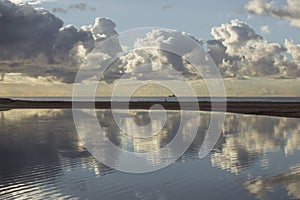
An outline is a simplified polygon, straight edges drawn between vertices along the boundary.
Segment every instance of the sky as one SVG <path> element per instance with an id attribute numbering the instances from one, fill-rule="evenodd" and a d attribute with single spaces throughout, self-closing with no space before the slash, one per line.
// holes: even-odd
<path id="1" fill-rule="evenodd" d="M 187 32 L 200 39 L 207 39 L 211 38 L 210 31 L 212 27 L 231 21 L 233 19 L 238 19 L 242 21 L 247 21 L 248 24 L 260 33 L 265 34 L 259 29 L 263 26 L 268 26 L 272 34 L 263 35 L 270 41 L 283 42 L 285 38 L 293 38 L 295 42 L 300 43 L 299 29 L 289 25 L 288 21 L 277 19 L 271 17 L 260 15 L 251 15 L 244 7 L 250 0 L 230 0 L 225 3 L 221 0 L 200 1 L 196 0 L 190 0 L 184 1 L 176 0 L 162 1 L 158 0 L 150 1 L 128 0 L 127 1 L 117 0 L 106 1 L 100 0 L 99 1 L 93 0 L 78 1 L 64 0 L 46 0 L 39 4 L 33 6 L 36 7 L 43 7 L 48 10 L 53 11 L 54 8 L 61 8 L 68 11 L 66 13 L 56 12 L 57 16 L 64 20 L 65 24 L 72 24 L 78 27 L 85 25 L 92 24 L 96 17 L 107 17 L 113 20 L 117 25 L 116 30 L 119 32 L 125 31 L 129 29 L 143 27 L 162 27 Z M 84 10 L 76 9 L 69 9 L 71 5 L 76 5 L 82 3 L 88 6 Z M 276 3 L 282 6 L 286 4 L 286 0 L 277 0 Z M 281 31 L 283 27 L 285 31 L 283 35 Z M 22 0 L 14 0 L 19 3 Z"/>
<path id="2" fill-rule="evenodd" d="M 119 33 L 133 29 L 147 27 L 160 27 L 184 32 L 200 41 L 207 42 L 208 52 L 219 69 L 225 83 L 227 95 L 232 96 L 300 96 L 298 88 L 300 72 L 300 39 L 299 35 L 300 21 L 300 2 L 296 0 L 233 0 L 229 1 L 215 0 L 206 1 L 188 0 L 184 1 L 174 0 L 163 1 L 113 0 L 109 1 L 97 0 L 27 0 L 1 0 L 0 5 L 0 71 L 1 75 L 0 88 L 0 96 L 69 96 L 72 92 L 72 85 L 79 66 L 98 43 Z M 184 74 L 193 74 L 187 63 L 181 61 L 164 52 L 156 51 L 133 51 L 118 60 L 118 67 L 112 68 L 112 73 L 104 76 L 105 83 L 99 95 L 109 95 L 113 87 L 108 85 L 113 83 L 116 77 L 120 78 L 124 73 L 129 73 L 138 81 L 170 73 L 165 67 L 140 67 L 141 63 L 154 63 L 159 66 L 170 66 Z M 169 42 L 170 38 L 183 37 L 167 30 L 163 30 L 156 32 L 151 32 L 140 42 L 134 43 L 135 47 L 142 47 L 150 42 L 156 47 L 173 47 L 177 44 Z M 122 49 L 122 45 L 117 43 L 111 43 L 109 49 L 101 50 L 101 56 L 97 58 L 97 62 L 105 63 Z M 86 79 L 92 78 L 92 74 L 86 74 Z M 194 85 L 200 84 L 191 79 Z M 197 95 L 208 95 L 205 93 Z"/>

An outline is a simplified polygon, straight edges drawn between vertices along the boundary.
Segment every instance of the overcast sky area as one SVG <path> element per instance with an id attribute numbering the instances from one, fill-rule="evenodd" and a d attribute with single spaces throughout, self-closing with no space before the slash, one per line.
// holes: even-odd
<path id="1" fill-rule="evenodd" d="M 174 0 L 163 1 L 113 0 L 109 1 L 95 0 L 14 0 L 10 1 L 0 0 L 0 96 L 67 96 L 72 94 L 72 86 L 78 69 L 86 57 L 98 44 L 115 35 L 134 28 L 151 27 L 159 27 L 186 32 L 182 34 L 166 30 L 149 32 L 144 38 L 133 44 L 138 48 L 150 43 L 156 47 L 176 48 L 176 42 L 171 38 L 191 37 L 201 44 L 205 43 L 209 54 L 224 78 L 227 95 L 232 96 L 299 96 L 300 74 L 300 0 L 232 0 L 228 1 L 216 0 L 204 1 L 190 0 L 184 1 Z M 169 81 L 173 81 L 171 71 L 167 66 L 185 75 L 194 86 L 203 87 L 203 83 L 193 76 L 194 72 L 190 64 L 183 59 L 166 52 L 155 50 L 147 51 L 133 51 L 118 59 L 103 77 L 102 88 L 98 89 L 100 95 L 109 95 L 112 89 L 112 82 L 126 74 L 130 74 L 134 80 L 141 81 L 154 78 L 163 79 L 168 76 Z M 111 41 L 97 56 L 93 61 L 103 64 L 107 63 L 119 53 L 123 47 L 118 41 Z M 92 80 L 95 70 L 85 74 L 81 81 Z M 188 58 L 191 52 L 186 50 L 184 58 Z M 204 92 L 197 95 L 208 95 Z M 152 62 L 153 66 L 145 65 Z"/>

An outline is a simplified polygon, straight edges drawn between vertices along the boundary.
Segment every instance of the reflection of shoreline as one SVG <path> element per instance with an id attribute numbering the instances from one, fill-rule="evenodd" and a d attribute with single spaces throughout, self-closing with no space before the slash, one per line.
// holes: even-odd
<path id="1" fill-rule="evenodd" d="M 223 111 L 225 104 L 227 108 L 227 112 L 244 114 L 263 115 L 275 116 L 300 118 L 300 102 L 270 102 L 264 101 L 258 102 L 246 101 L 240 102 L 237 101 L 233 102 L 226 102 L 226 104 L 223 102 L 214 102 L 214 111 Z M 77 108 L 89 108 L 93 107 L 93 103 L 85 101 L 78 102 L 62 101 L 33 101 L 1 99 L 0 97 L 0 109 L 30 108 L 59 109 L 71 109 L 73 105 Z M 188 102 L 168 101 L 163 102 L 159 101 L 142 101 L 138 102 L 134 101 L 129 103 L 129 108 L 132 109 L 150 109 L 153 105 L 158 104 L 162 105 L 166 110 L 180 110 L 184 107 L 185 110 L 195 110 L 195 104 Z M 102 101 L 100 102 L 95 102 L 95 107 L 98 109 L 111 109 L 111 101 Z M 198 101 L 199 109 L 203 111 L 211 111 L 211 102 L 205 101 Z M 114 102 L 114 108 L 119 109 L 127 109 L 128 103 L 124 102 Z"/>

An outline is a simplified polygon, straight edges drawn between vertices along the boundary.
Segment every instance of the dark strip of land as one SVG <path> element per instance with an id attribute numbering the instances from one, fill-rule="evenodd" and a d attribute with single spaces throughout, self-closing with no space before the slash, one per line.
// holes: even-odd
<path id="1" fill-rule="evenodd" d="M 300 118 L 300 102 L 251 102 L 232 102 L 228 101 L 230 102 L 226 102 L 226 112 L 246 114 L 275 116 Z M 91 109 L 91 102 L 79 102 L 53 101 L 26 101 L 22 100 L 0 99 L 0 110 L 13 109 L 71 109 L 75 104 L 75 108 L 83 108 Z M 145 102 L 129 102 L 129 108 L 132 109 L 150 109 L 153 105 L 158 104 L 162 105 L 166 110 L 195 110 L 195 104 L 188 102 L 178 102 L 174 101 L 170 102 L 168 101 L 164 102 L 150 101 Z M 198 101 L 199 110 L 204 111 L 212 111 L 212 103 L 204 101 Z M 100 102 L 95 102 L 95 108 L 100 109 L 109 109 L 112 107 L 110 101 L 102 101 Z M 214 102 L 214 107 L 213 111 L 219 111 L 224 112 L 224 102 Z M 121 109 L 126 109 L 128 104 L 128 103 L 124 102 L 114 102 L 113 104 L 114 108 Z"/>

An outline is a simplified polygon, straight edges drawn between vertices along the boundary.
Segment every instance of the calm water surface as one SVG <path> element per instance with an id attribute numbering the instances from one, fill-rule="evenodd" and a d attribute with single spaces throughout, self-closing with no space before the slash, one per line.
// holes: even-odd
<path id="1" fill-rule="evenodd" d="M 0 111 L 0 199 L 144 199 L 300 199 L 300 119 L 267 117 L 233 114 L 228 114 L 221 136 L 211 153 L 203 159 L 198 159 L 198 154 L 211 118 L 209 113 L 201 112 L 198 133 L 192 145 L 184 155 L 173 164 L 166 168 L 155 172 L 144 174 L 130 174 L 117 171 L 102 164 L 91 156 L 80 140 L 75 128 L 71 110 L 15 110 Z M 149 112 L 141 110 L 132 110 L 130 118 L 124 118 L 122 122 L 125 128 L 120 130 L 114 121 L 111 110 L 98 110 L 97 114 L 99 122 L 110 141 L 127 151 L 138 152 L 157 150 L 167 144 L 176 134 L 180 120 L 180 111 L 168 111 L 167 120 L 161 132 L 155 136 L 147 139 L 135 139 L 127 135 L 126 132 L 138 132 L 133 122 L 141 126 L 149 125 Z M 189 126 L 186 124 L 183 137 L 189 138 Z M 109 152 L 103 152 L 108 159 L 114 156 Z M 83 113 L 89 114 L 89 110 L 82 110 Z"/>

